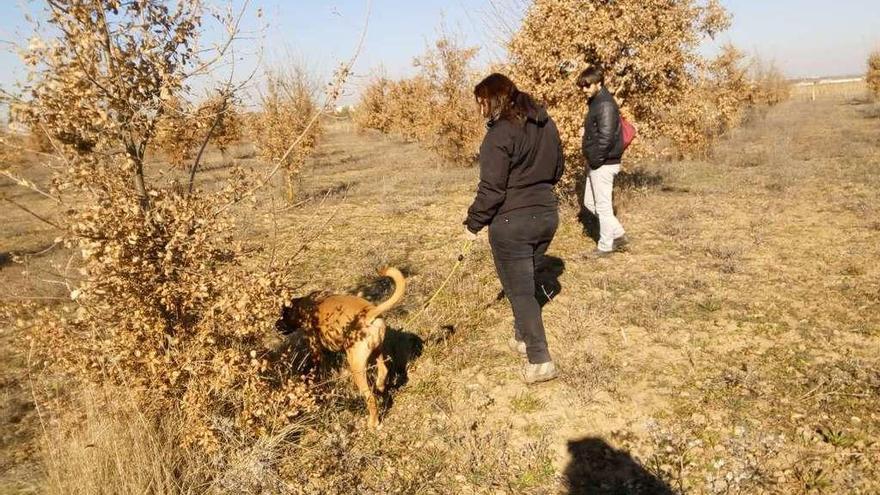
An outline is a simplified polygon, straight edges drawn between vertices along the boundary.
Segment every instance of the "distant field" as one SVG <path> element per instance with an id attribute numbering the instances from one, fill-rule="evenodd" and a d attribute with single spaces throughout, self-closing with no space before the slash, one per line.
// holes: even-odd
<path id="1" fill-rule="evenodd" d="M 820 81 L 813 83 L 806 82 L 793 85 L 791 91 L 791 96 L 793 100 L 800 101 L 808 101 L 817 100 L 861 98 L 867 96 L 868 92 L 867 84 L 864 79 L 847 79 L 845 80 L 834 80 Z"/>

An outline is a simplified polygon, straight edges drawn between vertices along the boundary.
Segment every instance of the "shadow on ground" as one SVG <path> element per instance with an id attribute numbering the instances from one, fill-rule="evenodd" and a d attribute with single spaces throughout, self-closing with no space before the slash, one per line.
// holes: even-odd
<path id="1" fill-rule="evenodd" d="M 565 263 L 562 259 L 552 256 L 544 256 L 542 261 L 536 267 L 535 277 L 536 287 L 536 294 L 539 304 L 543 307 L 562 292 L 562 286 L 559 279 L 565 270 Z"/>
<path id="2" fill-rule="evenodd" d="M 614 495 L 621 494 L 644 495 L 671 495 L 675 493 L 666 483 L 649 472 L 626 452 L 615 449 L 602 439 L 594 437 L 588 437 L 575 441 L 569 441 L 568 448 L 571 459 L 564 472 L 564 477 L 569 495 Z"/>
<path id="3" fill-rule="evenodd" d="M 390 390 L 399 388 L 406 384 L 408 380 L 408 375 L 407 371 L 412 362 L 421 356 L 424 348 L 424 342 L 421 337 L 413 333 L 388 327 L 386 331 L 384 346 L 384 351 L 388 360 L 387 364 L 389 369 L 389 373 L 387 385 Z"/>
<path id="4" fill-rule="evenodd" d="M 565 263 L 562 259 L 552 256 L 544 256 L 542 260 L 535 265 L 535 295 L 541 307 L 545 306 L 562 292 L 562 286 L 559 279 L 565 270 Z M 506 296 L 503 288 L 489 305 L 505 300 Z"/>

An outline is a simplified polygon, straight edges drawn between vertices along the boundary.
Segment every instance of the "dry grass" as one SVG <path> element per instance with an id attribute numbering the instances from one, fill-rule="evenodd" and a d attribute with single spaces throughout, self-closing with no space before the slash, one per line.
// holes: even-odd
<path id="1" fill-rule="evenodd" d="M 124 391 L 116 390 L 114 401 L 107 402 L 107 395 L 90 392 L 73 403 L 83 416 L 75 415 L 72 424 L 48 424 L 42 438 L 43 462 L 46 472 L 45 493 L 53 495 L 115 493 L 196 493 L 193 487 L 181 486 L 176 479 L 176 470 L 185 460 L 173 443 L 174 436 L 166 431 L 158 431 L 134 410 L 124 398 Z"/>
<path id="2" fill-rule="evenodd" d="M 303 292 L 316 288 L 364 293 L 370 299 L 380 299 L 389 288 L 373 275 L 376 266 L 398 265 L 411 281 L 404 303 L 388 315 L 395 366 L 408 365 L 385 402 L 384 428 L 375 434 L 363 430 L 363 406 L 343 367 L 327 371 L 326 400 L 313 422 L 269 449 L 271 462 L 243 463 L 270 481 L 261 488 L 274 493 L 560 493 L 570 486 L 573 493 L 657 493 L 660 486 L 681 493 L 875 493 L 880 485 L 880 416 L 875 409 L 880 397 L 880 271 L 880 231 L 875 220 L 880 209 L 880 159 L 876 121 L 862 116 L 865 106 L 820 101 L 785 103 L 730 134 L 706 161 L 652 164 L 635 172 L 619 195 L 619 214 L 634 241 L 630 252 L 607 260 L 583 261 L 576 255 L 592 247 L 570 210 L 564 212 L 562 225 L 549 254 L 562 260 L 556 268 L 559 286 L 544 310 L 550 348 L 564 376 L 558 381 L 527 389 L 517 377 L 522 361 L 505 348 L 513 323 L 508 305 L 497 299 L 499 288 L 485 241 L 479 241 L 450 286 L 419 319 L 406 323 L 444 278 L 458 256 L 460 225 L 477 179 L 475 170 L 448 167 L 417 147 L 370 133 L 359 137 L 350 123 L 329 124 L 325 141 L 306 165 L 300 185 L 305 204 L 283 208 L 277 227 L 254 220 L 251 236 L 277 236 L 280 249 L 294 249 L 303 235 L 313 240 L 302 258 L 302 270 L 312 275 Z M 11 490 L 42 486 L 42 478 L 26 467 L 38 458 L 12 455 L 40 437 L 21 434 L 3 444 L 4 466 L 12 466 L 0 480 Z M 4 353 L 4 407 L 22 411 L 17 424 L 37 428 L 19 372 L 22 362 Z M 53 235 L 21 213 L 3 231 L 5 251 L 40 245 Z M 22 277 L 19 266 L 4 265 L 0 275 L 9 287 L 46 290 L 36 276 Z M 255 491 L 248 475 L 228 475 L 217 491 Z M 48 266 L 50 256 L 32 258 L 32 274 Z M 6 324 L 4 350 L 16 331 Z M 40 207 L 32 194 L 18 198 Z M 204 181 L 222 172 L 208 169 Z"/>
<path id="3" fill-rule="evenodd" d="M 153 424 L 136 408 L 134 399 L 125 389 L 115 388 L 102 390 L 88 389 L 69 401 L 73 406 L 71 413 L 58 413 L 42 410 L 44 417 L 54 419 L 42 425 L 40 440 L 41 460 L 45 473 L 44 492 L 50 495 L 128 493 L 175 495 L 211 493 L 245 493 L 276 492 L 287 489 L 286 482 L 277 475 L 279 465 L 290 452 L 291 439 L 304 429 L 305 422 L 293 423 L 282 430 L 252 442 L 231 435 L 226 437 L 227 452 L 210 459 L 198 456 L 180 446 L 182 422 L 172 412 L 158 425 Z"/>

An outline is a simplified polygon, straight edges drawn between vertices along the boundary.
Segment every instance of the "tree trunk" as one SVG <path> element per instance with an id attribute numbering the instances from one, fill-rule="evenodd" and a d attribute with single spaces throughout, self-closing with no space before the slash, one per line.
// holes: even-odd
<path id="1" fill-rule="evenodd" d="M 294 199 L 294 178 L 292 173 L 287 173 L 287 197 L 288 203 L 293 203 Z"/>
<path id="2" fill-rule="evenodd" d="M 127 145 L 127 153 L 133 161 L 135 165 L 133 173 L 134 175 L 134 188 L 140 202 L 141 210 L 145 212 L 149 210 L 150 207 L 149 198 L 147 194 L 143 166 L 143 156 L 137 151 L 137 147 L 133 145 Z"/>

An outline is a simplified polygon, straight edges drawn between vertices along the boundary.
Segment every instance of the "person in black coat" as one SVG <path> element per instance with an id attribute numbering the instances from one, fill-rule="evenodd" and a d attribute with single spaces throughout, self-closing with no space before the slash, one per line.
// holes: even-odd
<path id="1" fill-rule="evenodd" d="M 623 152 L 623 142 L 621 134 L 621 122 L 619 108 L 613 96 L 604 85 L 604 74 L 599 67 L 592 67 L 583 71 L 577 80 L 577 84 L 587 97 L 589 108 L 585 118 L 582 142 L 582 150 L 587 166 L 584 196 L 584 207 L 599 219 L 600 235 L 596 250 L 589 255 L 603 257 L 621 248 L 626 244 L 625 230 L 614 214 L 613 205 L 613 186 L 615 177 L 620 171 Z"/>
<path id="2" fill-rule="evenodd" d="M 473 241 L 480 230 L 488 226 L 490 244 L 497 272 L 514 314 L 514 334 L 509 343 L 511 349 L 528 357 L 523 379 L 529 384 L 554 379 L 558 373 L 549 353 L 540 305 L 535 293 L 535 266 L 540 263 L 556 232 L 558 225 L 558 200 L 553 188 L 565 172 L 561 140 L 556 125 L 543 107 L 538 105 L 529 94 L 519 91 L 511 80 L 503 75 L 495 73 L 487 77 L 475 87 L 474 93 L 483 117 L 487 119 L 487 131 L 480 149 L 480 179 L 476 195 L 465 220 L 466 236 Z"/>

